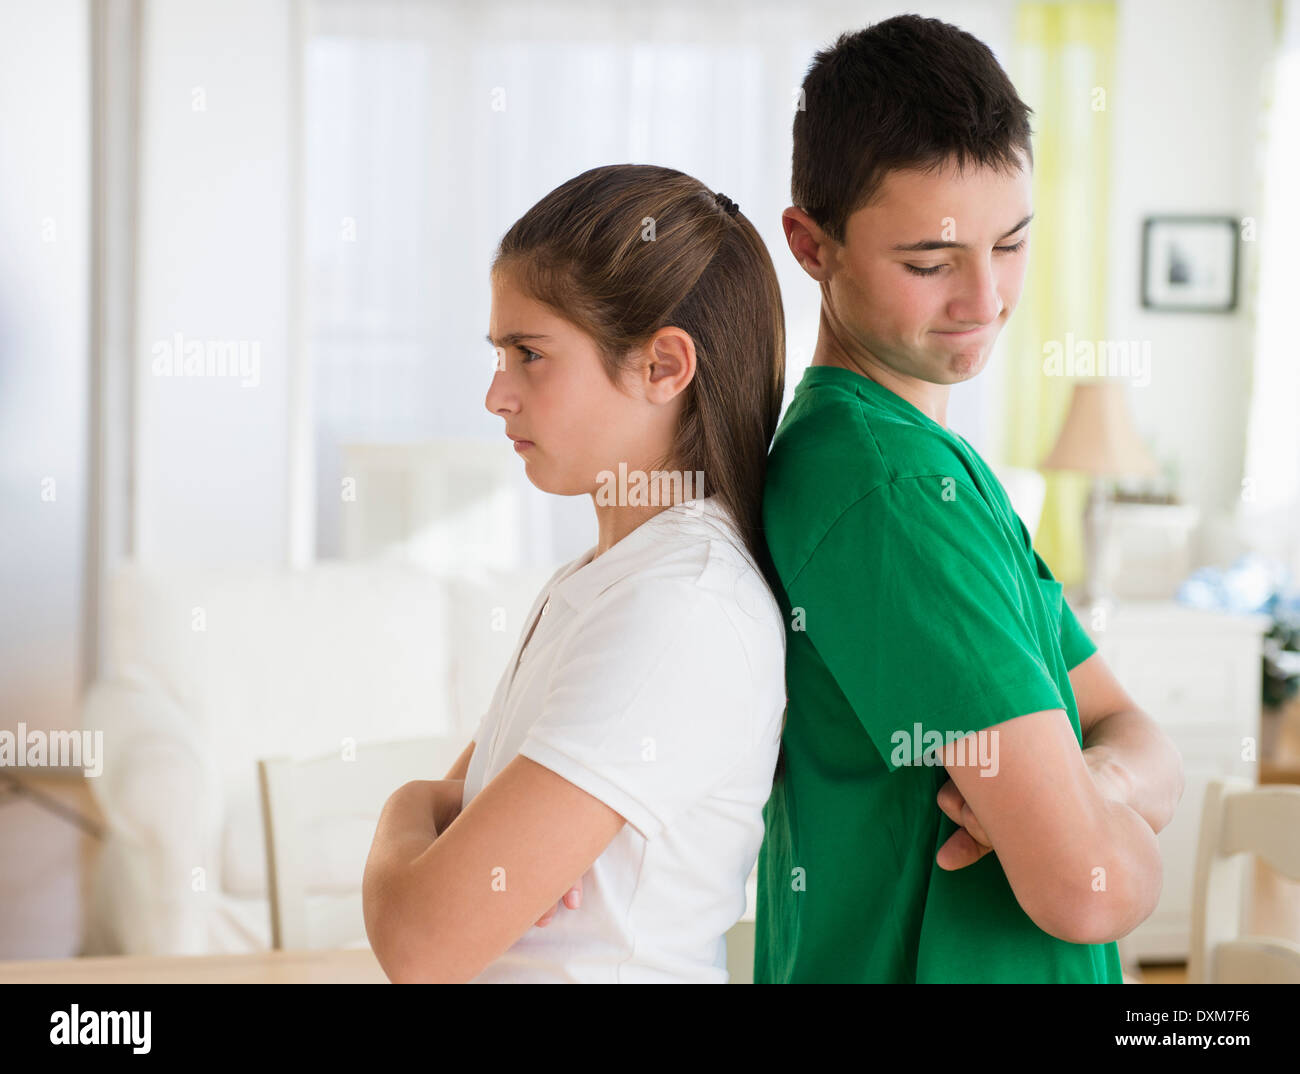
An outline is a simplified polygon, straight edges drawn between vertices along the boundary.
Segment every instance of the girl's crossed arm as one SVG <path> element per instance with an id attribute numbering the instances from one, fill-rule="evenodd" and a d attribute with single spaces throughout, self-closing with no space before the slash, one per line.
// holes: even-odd
<path id="1" fill-rule="evenodd" d="M 391 796 L 382 813 L 363 879 L 363 910 L 370 944 L 385 971 L 393 982 L 464 982 L 473 979 L 513 944 L 585 874 L 622 828 L 625 819 L 607 805 L 538 763 L 519 755 L 481 791 L 444 831 L 438 831 L 436 816 L 456 781 L 413 781 Z"/>

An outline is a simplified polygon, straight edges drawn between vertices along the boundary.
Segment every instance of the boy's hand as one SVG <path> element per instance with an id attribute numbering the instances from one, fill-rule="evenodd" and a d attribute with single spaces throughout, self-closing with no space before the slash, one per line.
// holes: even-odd
<path id="1" fill-rule="evenodd" d="M 563 897 L 562 901 L 551 908 L 536 922 L 536 927 L 544 927 L 548 925 L 558 911 L 560 905 L 564 905 L 571 909 L 577 909 L 581 906 L 582 882 L 580 878 L 573 888 Z"/>
<path id="2" fill-rule="evenodd" d="M 938 793 L 937 801 L 942 811 L 960 827 L 941 847 L 935 860 L 940 867 L 952 871 L 972 864 L 992 850 L 990 840 L 953 781 L 949 778 Z M 1104 747 L 1094 747 L 1082 750 L 1084 760 L 1092 777 L 1103 797 L 1127 804 L 1131 793 L 1131 780 L 1127 780 L 1125 772 L 1115 764 L 1111 755 Z"/>
<path id="3" fill-rule="evenodd" d="M 941 810 L 960 827 L 940 848 L 935 861 L 941 868 L 951 871 L 973 864 L 992 850 L 991 841 L 950 777 L 937 794 L 937 801 Z"/>

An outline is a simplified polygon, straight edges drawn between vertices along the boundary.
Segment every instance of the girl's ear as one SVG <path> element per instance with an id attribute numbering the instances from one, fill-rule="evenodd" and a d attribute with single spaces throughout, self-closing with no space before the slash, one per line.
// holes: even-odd
<path id="1" fill-rule="evenodd" d="M 647 356 L 643 364 L 645 379 L 645 397 L 651 402 L 666 403 L 686 389 L 695 375 L 696 361 L 694 341 L 688 333 L 678 328 L 669 326 L 659 330 L 652 338 L 647 348 Z"/>

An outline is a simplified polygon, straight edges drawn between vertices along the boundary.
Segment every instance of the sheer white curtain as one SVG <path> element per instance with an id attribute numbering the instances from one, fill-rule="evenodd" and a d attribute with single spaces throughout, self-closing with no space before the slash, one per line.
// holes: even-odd
<path id="1" fill-rule="evenodd" d="M 1287 0 L 1279 5 L 1279 39 L 1268 111 L 1263 211 L 1257 225 L 1259 272 L 1251 406 L 1241 514 L 1257 535 L 1256 540 L 1265 550 L 1293 557 L 1292 566 L 1300 570 L 1300 556 L 1294 551 L 1300 539 L 1300 346 L 1297 342 L 1295 315 L 1300 276 L 1295 254 L 1300 245 L 1300 200 L 1295 196 L 1300 182 L 1300 2 Z"/>
<path id="2" fill-rule="evenodd" d="M 508 2 L 376 3 L 359 0 L 312 0 L 307 4 L 304 48 L 306 328 L 316 434 L 317 555 L 337 555 L 339 503 L 338 443 L 349 439 L 400 440 L 453 436 L 504 442 L 501 422 L 482 406 L 491 372 L 491 352 L 484 340 L 490 304 L 487 271 L 497 241 L 513 221 L 554 186 L 592 166 L 624 162 L 651 163 L 682 169 L 737 201 L 768 243 L 784 292 L 789 346 L 787 399 L 812 355 L 820 296 L 787 252 L 779 215 L 789 203 L 791 126 L 798 87 L 815 52 L 839 35 L 899 12 L 894 3 L 669 1 L 654 3 Z M 530 537 L 540 562 L 571 557 L 590 545 L 590 504 L 537 494 L 529 485 L 520 494 L 537 502 Z M 926 12 L 968 28 L 1001 55 L 1009 42 L 1011 2 L 948 5 Z M 963 432 L 980 439 L 981 386 L 954 400 L 954 425 L 967 413 Z"/>

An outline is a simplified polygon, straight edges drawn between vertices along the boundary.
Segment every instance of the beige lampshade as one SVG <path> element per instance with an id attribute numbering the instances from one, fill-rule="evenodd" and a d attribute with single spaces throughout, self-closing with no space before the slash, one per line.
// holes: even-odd
<path id="1" fill-rule="evenodd" d="M 1039 466 L 1043 469 L 1080 471 L 1096 476 L 1119 477 L 1138 477 L 1157 476 L 1159 469 L 1136 430 L 1121 385 L 1111 382 L 1099 381 L 1094 383 L 1079 382 L 1075 384 L 1070 406 L 1061 432 L 1052 450 Z"/>

